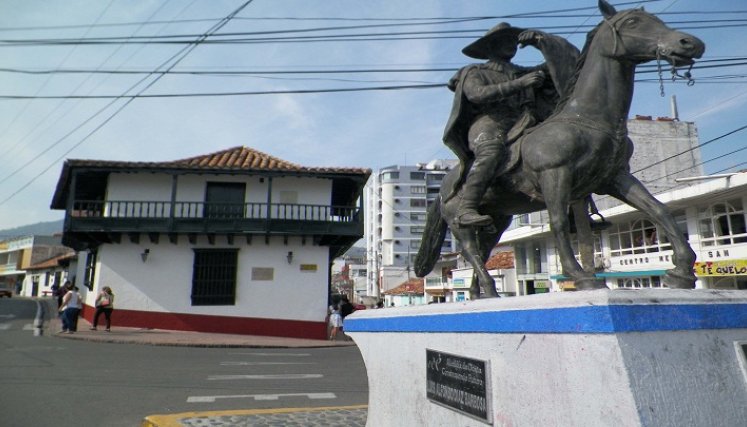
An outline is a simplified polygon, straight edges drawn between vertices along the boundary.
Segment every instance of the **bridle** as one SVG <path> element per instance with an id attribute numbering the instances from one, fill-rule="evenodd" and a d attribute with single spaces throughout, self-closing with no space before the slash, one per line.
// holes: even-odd
<path id="1" fill-rule="evenodd" d="M 679 73 L 675 65 L 676 59 L 669 56 L 667 51 L 657 46 L 656 53 L 656 59 L 660 90 L 660 96 L 665 97 L 661 60 L 669 58 L 672 66 L 670 72 L 672 81 L 681 80 L 687 80 L 687 85 L 692 86 L 696 83 L 692 76 L 691 71 L 694 64 L 690 64 L 687 70 L 682 74 Z M 616 56 L 618 45 L 618 39 L 622 45 L 622 38 L 616 25 L 630 14 L 636 11 L 641 11 L 644 9 L 631 9 L 618 13 L 610 19 L 604 16 L 603 22 L 607 24 L 611 31 L 613 39 L 613 45 L 612 56 Z M 635 35 L 628 35 L 628 37 L 641 39 L 645 37 Z"/>

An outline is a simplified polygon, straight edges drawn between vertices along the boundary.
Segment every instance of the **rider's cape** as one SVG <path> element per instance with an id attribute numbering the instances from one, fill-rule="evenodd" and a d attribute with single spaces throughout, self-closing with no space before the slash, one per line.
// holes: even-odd
<path id="1" fill-rule="evenodd" d="M 474 159 L 474 155 L 470 150 L 467 136 L 470 126 L 474 119 L 463 91 L 464 78 L 470 70 L 480 66 L 478 63 L 461 68 L 449 82 L 449 88 L 454 91 L 454 98 L 451 112 L 444 131 L 443 142 L 456 154 L 460 164 L 460 178 L 455 183 L 444 200 L 448 200 L 455 195 L 464 181 Z M 558 98 L 565 96 L 566 85 L 575 72 L 579 54 L 579 50 L 563 38 L 549 34 L 543 33 L 536 46 L 544 56 L 546 63 L 541 66 L 550 76 L 555 89 L 552 94 L 543 94 L 543 90 L 536 92 L 538 98 L 537 103 L 550 103 L 555 104 Z M 540 117 L 541 120 L 547 117 Z"/>

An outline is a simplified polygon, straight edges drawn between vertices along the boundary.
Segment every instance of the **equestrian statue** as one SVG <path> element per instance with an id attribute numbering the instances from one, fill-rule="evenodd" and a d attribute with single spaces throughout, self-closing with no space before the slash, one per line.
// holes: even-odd
<path id="1" fill-rule="evenodd" d="M 422 278 L 434 268 L 448 227 L 462 246 L 461 253 L 474 269 L 477 280 L 473 280 L 472 297 L 497 297 L 494 281 L 485 268 L 485 261 L 515 215 L 547 209 L 564 275 L 573 281 L 578 290 L 606 288 L 604 281 L 582 267 L 576 259 L 570 241 L 570 222 L 574 212 L 597 213 L 591 194 L 610 195 L 645 213 L 663 230 L 672 246 L 674 268 L 666 272 L 663 283 L 671 288 L 694 289 L 696 279 L 693 270 L 696 255 L 679 231 L 671 213 L 630 172 L 629 162 L 634 147 L 627 134 L 626 123 L 633 94 L 635 69 L 638 64 L 663 59 L 675 67 L 692 65 L 705 51 L 704 43 L 692 35 L 670 29 L 659 19 L 641 9 L 618 11 L 604 0 L 599 0 L 599 8 L 604 18 L 589 34 L 581 52 L 563 38 L 532 29 L 521 29 L 502 22 L 462 50 L 468 56 L 489 61 L 464 67 L 450 80 L 449 86 L 454 92 L 454 102 L 444 135 L 444 143 L 452 149 L 460 160 L 460 167 L 449 172 L 442 183 L 439 195 L 428 211 L 424 236 L 415 263 L 415 273 Z M 542 53 L 546 63 L 529 68 L 511 64 L 518 47 L 533 46 Z"/>

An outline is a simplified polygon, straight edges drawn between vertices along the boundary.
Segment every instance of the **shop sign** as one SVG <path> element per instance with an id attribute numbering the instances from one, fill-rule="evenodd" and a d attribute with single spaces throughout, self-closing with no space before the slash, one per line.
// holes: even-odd
<path id="1" fill-rule="evenodd" d="M 729 260 L 727 261 L 716 261 L 696 262 L 694 267 L 696 275 L 701 276 L 726 276 L 747 275 L 747 260 Z"/>
<path id="2" fill-rule="evenodd" d="M 548 282 L 543 280 L 544 281 L 535 281 L 534 285 L 535 289 L 540 288 L 548 288 Z"/>
<path id="3" fill-rule="evenodd" d="M 479 360 L 452 354 L 426 349 L 426 395 L 429 400 L 446 407 L 485 422 L 490 422 L 489 400 L 487 381 L 488 376 L 486 372 L 487 362 L 483 360 Z"/>

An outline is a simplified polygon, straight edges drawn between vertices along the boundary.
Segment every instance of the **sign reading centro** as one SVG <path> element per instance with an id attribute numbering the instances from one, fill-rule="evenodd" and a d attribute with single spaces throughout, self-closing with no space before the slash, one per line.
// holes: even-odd
<path id="1" fill-rule="evenodd" d="M 747 275 L 747 260 L 727 260 L 725 261 L 718 261 L 696 262 L 694 267 L 696 275 L 701 276 L 724 276 Z"/>

